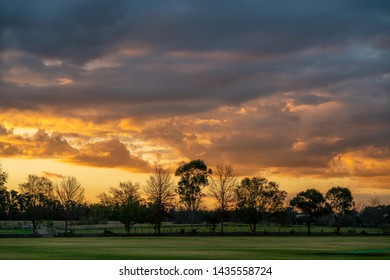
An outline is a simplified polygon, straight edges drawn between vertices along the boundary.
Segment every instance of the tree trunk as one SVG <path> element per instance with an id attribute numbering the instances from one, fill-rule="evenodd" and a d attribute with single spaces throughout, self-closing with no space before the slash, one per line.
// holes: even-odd
<path id="1" fill-rule="evenodd" d="M 157 222 L 157 235 L 161 235 L 161 222 L 159 219 Z"/>
<path id="2" fill-rule="evenodd" d="M 65 222 L 65 237 L 69 236 L 68 235 L 68 218 L 66 215 Z"/>
<path id="3" fill-rule="evenodd" d="M 191 210 L 190 213 L 190 219 L 191 231 L 191 235 L 194 231 L 194 222 L 195 210 Z"/>
<path id="4" fill-rule="evenodd" d="M 129 224 L 125 224 L 125 230 L 127 235 L 130 235 L 130 230 L 131 228 Z"/>
<path id="5" fill-rule="evenodd" d="M 161 231 L 161 226 L 162 220 L 164 215 L 163 214 L 161 202 L 158 201 L 155 205 L 155 235 L 160 235 Z"/>
<path id="6" fill-rule="evenodd" d="M 33 237 L 37 237 L 38 236 L 37 232 L 38 234 L 37 229 L 38 222 L 34 220 L 32 222 L 33 230 L 32 228 L 33 233 Z"/>
<path id="7" fill-rule="evenodd" d="M 225 207 L 224 200 L 222 200 L 221 211 L 221 232 L 223 235 L 224 231 L 224 219 Z"/>
<path id="8" fill-rule="evenodd" d="M 311 216 L 309 216 L 308 219 L 307 223 L 308 231 L 308 235 L 311 235 Z"/>
<path id="9" fill-rule="evenodd" d="M 339 235 L 340 233 L 340 229 L 341 227 L 340 222 L 340 218 L 336 213 L 335 218 L 336 230 L 336 234 Z"/>

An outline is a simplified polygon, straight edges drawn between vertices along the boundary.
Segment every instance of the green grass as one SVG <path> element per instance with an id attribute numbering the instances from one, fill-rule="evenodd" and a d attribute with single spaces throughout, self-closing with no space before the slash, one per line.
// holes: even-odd
<path id="1" fill-rule="evenodd" d="M 68 259 L 79 260 L 87 260 L 102 259 L 106 260 L 125 259 L 215 259 L 250 259 L 254 260 L 261 259 L 307 259 L 335 259 L 363 259 L 367 260 L 372 259 L 390 259 L 390 236 L 236 236 L 190 237 L 125 237 L 41 238 L 0 238 L 0 259 L 17 259 L 28 260 L 32 259 L 45 260 L 64 260 Z"/>

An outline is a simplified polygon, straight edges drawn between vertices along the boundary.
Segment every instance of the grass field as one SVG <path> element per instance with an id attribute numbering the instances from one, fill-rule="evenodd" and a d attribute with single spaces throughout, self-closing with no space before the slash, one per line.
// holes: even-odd
<path id="1" fill-rule="evenodd" d="M 105 260 L 126 259 L 221 259 L 249 259 L 253 260 L 262 259 L 282 259 L 286 260 L 313 259 L 321 260 L 326 259 L 348 259 L 352 260 L 359 259 L 369 260 L 390 259 L 390 236 L 225 236 L 204 237 L 120 237 L 48 238 L 0 238 L 0 259 L 10 259 L 28 260 L 32 259 L 45 260 L 64 260 L 68 259 L 77 260 L 92 260 L 101 259 Z"/>

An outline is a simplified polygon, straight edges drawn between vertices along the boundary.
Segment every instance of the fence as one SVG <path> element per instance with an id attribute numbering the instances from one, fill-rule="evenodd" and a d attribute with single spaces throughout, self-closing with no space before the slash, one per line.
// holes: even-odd
<path id="1" fill-rule="evenodd" d="M 88 225 L 75 225 L 70 224 L 68 227 L 68 236 L 91 236 L 126 235 L 124 227 L 118 222 L 110 222 L 106 224 Z M 220 225 L 200 224 L 194 225 L 194 231 L 191 231 L 191 226 L 188 224 L 180 224 L 164 223 L 161 228 L 161 234 L 166 235 L 207 234 L 220 234 L 221 230 Z M 258 224 L 256 234 L 273 235 L 300 235 L 307 234 L 307 227 L 304 225 L 282 226 L 272 225 L 264 225 Z M 4 237 L 13 236 L 18 237 L 29 236 L 32 232 L 31 227 L 25 225 L 22 227 L 2 224 L 0 227 L 0 237 Z M 346 227 L 341 227 L 341 234 L 351 234 L 349 235 L 363 234 L 378 235 L 383 233 L 382 228 Z M 233 235 L 236 234 L 250 234 L 250 227 L 245 224 L 227 223 L 224 227 L 224 233 Z M 131 228 L 130 235 L 154 235 L 155 231 L 154 226 L 149 224 L 136 224 Z M 41 226 L 40 229 L 44 229 L 53 232 L 53 235 L 60 236 L 65 236 L 65 231 L 63 222 L 50 222 L 51 227 Z M 311 226 L 311 233 L 314 235 L 329 235 L 335 233 L 335 227 Z"/>

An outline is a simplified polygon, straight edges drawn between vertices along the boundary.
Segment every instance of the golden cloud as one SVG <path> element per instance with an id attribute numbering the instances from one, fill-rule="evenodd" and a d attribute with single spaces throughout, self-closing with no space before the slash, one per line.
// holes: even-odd
<path id="1" fill-rule="evenodd" d="M 149 164 L 145 161 L 141 159 L 131 155 L 129 151 L 125 145 L 117 139 L 111 139 L 98 142 L 90 143 L 86 144 L 80 151 L 77 155 L 70 159 L 70 163 L 71 162 L 84 165 L 100 167 L 104 167 L 121 168 L 130 170 L 136 172 L 146 172 L 151 170 Z"/>
<path id="2" fill-rule="evenodd" d="M 9 157 L 42 158 L 54 158 L 58 160 L 75 164 L 99 167 L 120 168 L 140 172 L 146 172 L 150 171 L 149 163 L 139 157 L 132 155 L 125 144 L 114 138 L 107 140 L 88 142 L 85 138 L 81 137 L 83 144 L 80 144 L 80 147 L 73 147 L 63 134 L 57 132 L 49 133 L 44 130 L 39 129 L 31 135 L 17 135 L 11 130 L 7 129 L 3 126 L 0 126 L 0 156 Z M 77 143 L 73 138 L 73 142 Z"/>

